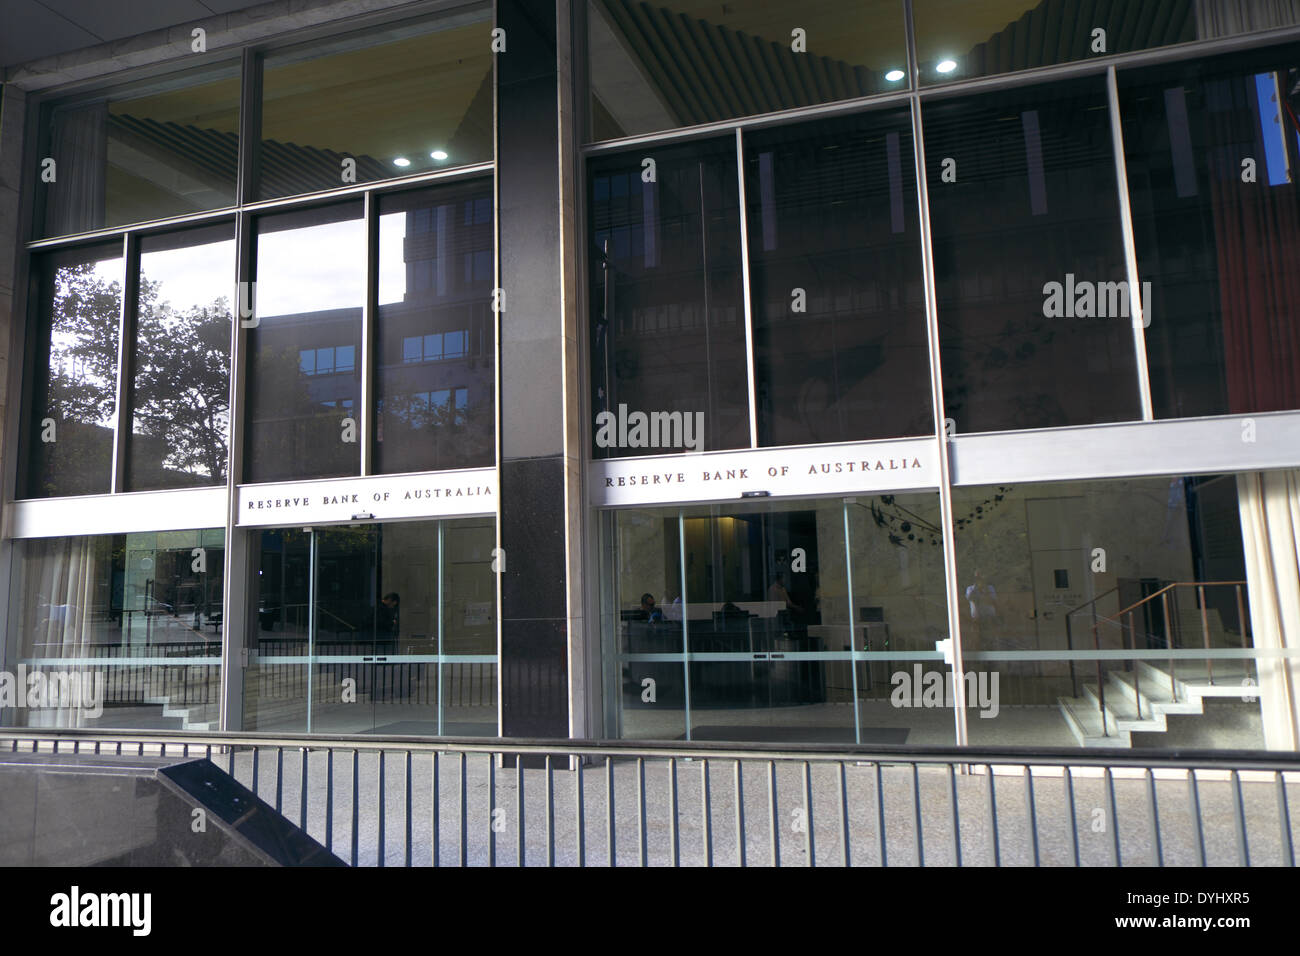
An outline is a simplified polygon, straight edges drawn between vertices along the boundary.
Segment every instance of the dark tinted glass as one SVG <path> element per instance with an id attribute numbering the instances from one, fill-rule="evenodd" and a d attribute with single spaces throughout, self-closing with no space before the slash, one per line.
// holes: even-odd
<path id="1" fill-rule="evenodd" d="M 622 155 L 589 163 L 591 226 L 594 407 L 599 428 L 602 412 L 624 419 L 636 413 L 680 412 L 691 422 L 702 416 L 704 450 L 750 446 L 736 158 L 733 140 L 727 139 Z M 604 443 L 596 432 L 597 455 L 653 454 L 660 449 Z M 653 158 L 655 182 L 645 182 L 652 168 L 642 162 Z"/>
<path id="2" fill-rule="evenodd" d="M 254 297 L 256 326 L 248 331 L 248 399 L 246 479 L 251 482 L 354 475 L 359 473 L 361 316 L 365 290 L 366 243 L 361 203 L 356 203 L 266 217 L 257 222 L 257 279 Z"/>
<path id="3" fill-rule="evenodd" d="M 1099 77 L 1037 89 L 942 101 L 924 107 L 924 120 L 946 411 L 960 433 L 1140 419 L 1131 316 L 1126 284 L 1112 144 L 1103 79 Z"/>
<path id="4" fill-rule="evenodd" d="M 1154 411 L 1159 418 L 1300 408 L 1300 285 L 1294 266 L 1300 259 L 1300 93 L 1300 48 L 1294 45 L 1240 56 L 1199 60 L 1119 77 L 1126 153 L 1140 279 L 1151 283 L 1153 303 L 1146 335 Z"/>
<path id="5" fill-rule="evenodd" d="M 111 489 L 123 275 L 121 243 L 48 255 L 34 260 L 34 272 L 38 279 L 38 314 L 32 353 L 32 389 L 25 433 L 27 470 L 26 497 L 41 497 L 109 493 Z"/>
<path id="6" fill-rule="evenodd" d="M 267 57 L 264 65 L 261 146 L 258 169 L 260 197 L 271 198 L 491 160 L 493 153 L 491 8 L 485 5 L 450 20 L 313 44 Z M 355 172 L 350 174 L 345 160 L 355 161 Z"/>
<path id="7" fill-rule="evenodd" d="M 55 160 L 53 183 L 39 178 L 36 186 L 45 203 L 45 235 L 59 235 L 231 206 L 235 199 L 239 98 L 238 62 L 226 66 L 131 88 L 123 93 L 56 104 L 46 113 L 49 157 Z"/>
<path id="8" fill-rule="evenodd" d="M 127 490 L 145 490 L 225 483 L 229 425 L 229 357 L 231 326 L 231 298 L 235 276 L 235 244 L 231 225 L 141 239 L 138 303 L 131 369 L 132 432 L 128 448 Z"/>
<path id="9" fill-rule="evenodd" d="M 380 206 L 379 243 L 379 304 L 376 331 L 376 426 L 373 464 L 377 474 L 491 465 L 494 460 L 494 327 L 491 301 L 494 267 L 492 184 L 488 181 L 436 191 L 383 197 Z"/>
<path id="10" fill-rule="evenodd" d="M 720 3 L 703 0 L 674 0 L 668 5 L 630 0 L 589 0 L 587 14 L 593 139 L 601 140 L 868 95 L 906 87 L 903 3 L 899 0 L 863 0 L 850 4 L 837 0 L 765 3 Z"/>
<path id="11" fill-rule="evenodd" d="M 759 439 L 764 446 L 874 439 L 933 432 L 910 115 L 903 111 L 752 134 L 745 136 L 746 183 Z"/>
<path id="12" fill-rule="evenodd" d="M 1187 0 L 1040 0 L 914 0 L 913 5 L 920 81 L 923 85 L 1032 68 L 1219 36 L 1293 22 L 1295 14 L 1257 13 L 1251 7 L 1282 8 L 1285 4 L 1224 3 Z"/>

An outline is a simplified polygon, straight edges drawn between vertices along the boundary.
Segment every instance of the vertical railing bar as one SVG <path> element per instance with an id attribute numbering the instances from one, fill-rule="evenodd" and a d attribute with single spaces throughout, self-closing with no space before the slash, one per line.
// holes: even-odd
<path id="1" fill-rule="evenodd" d="M 949 762 L 947 768 L 952 814 L 954 859 L 956 867 L 961 867 L 962 863 L 958 797 L 956 781 L 955 766 Z"/>
<path id="2" fill-rule="evenodd" d="M 1111 830 L 1115 867 L 1123 867 L 1120 837 L 1120 831 L 1113 775 L 1110 767 L 1105 767 L 1104 772 L 1109 802 Z"/>
<path id="3" fill-rule="evenodd" d="M 1233 786 L 1234 808 L 1234 816 L 1236 827 L 1236 840 L 1239 866 L 1250 867 L 1250 858 L 1244 806 L 1239 772 L 1234 769 L 1229 772 Z"/>
<path id="4" fill-rule="evenodd" d="M 438 868 L 440 861 L 440 803 L 439 752 L 434 750 L 431 754 L 431 863 L 434 868 Z"/>
<path id="5" fill-rule="evenodd" d="M 1001 867 L 1000 850 L 998 833 L 995 784 L 992 765 L 986 764 L 989 824 L 994 867 Z"/>
<path id="6" fill-rule="evenodd" d="M 412 865 L 412 751 L 406 750 L 404 758 L 404 771 L 403 775 L 405 792 L 404 811 L 405 824 L 404 843 L 404 866 L 409 869 Z"/>
<path id="7" fill-rule="evenodd" d="M 554 836 L 554 800 L 552 755 L 546 754 L 545 759 L 546 793 L 547 810 L 546 829 L 547 867 L 554 867 L 555 863 Z"/>
<path id="8" fill-rule="evenodd" d="M 742 759 L 736 758 L 734 779 L 735 793 L 735 809 L 737 852 L 737 865 L 742 868 L 746 866 L 745 825 L 744 818 L 743 779 Z"/>
<path id="9" fill-rule="evenodd" d="M 386 783 L 385 762 L 386 752 L 383 748 L 378 751 L 377 765 L 378 781 L 378 842 L 377 853 L 378 859 L 377 866 L 383 868 L 386 864 Z M 379 668 L 371 674 L 376 677 L 387 672 L 388 668 Z"/>
<path id="10" fill-rule="evenodd" d="M 813 808 L 809 761 L 803 761 L 802 769 L 803 775 L 803 792 L 805 807 L 805 849 L 807 856 L 807 867 L 815 867 L 815 843 L 813 813 Z"/>
<path id="11" fill-rule="evenodd" d="M 1078 825 L 1072 773 L 1070 767 L 1064 767 L 1063 779 L 1070 818 L 1070 834 L 1072 853 L 1075 868 L 1081 866 L 1078 837 Z"/>
<path id="12" fill-rule="evenodd" d="M 497 821 L 496 812 L 496 755 L 489 753 L 488 758 L 489 792 L 489 867 L 496 867 L 496 825 Z"/>
<path id="13" fill-rule="evenodd" d="M 575 825 L 577 860 L 578 867 L 582 868 L 586 866 L 585 851 L 585 805 L 584 762 L 583 755 L 577 755 L 576 759 L 575 800 Z"/>
<path id="14" fill-rule="evenodd" d="M 882 774 L 880 762 L 875 762 L 874 767 L 876 789 L 879 843 L 880 847 L 880 864 L 882 868 L 888 866 L 887 857 L 887 844 L 885 826 L 885 812 Z"/>
<path id="15" fill-rule="evenodd" d="M 1206 866 L 1206 854 L 1204 841 L 1203 822 L 1201 817 L 1199 795 L 1197 787 L 1195 768 L 1188 768 L 1189 804 L 1193 817 L 1193 833 L 1195 837 L 1198 858 L 1202 867 Z"/>
<path id="16" fill-rule="evenodd" d="M 1288 799 L 1285 789 L 1286 785 L 1284 772 L 1279 769 L 1276 773 L 1277 785 L 1276 790 L 1281 836 L 1282 861 L 1284 865 L 1294 867 L 1295 861 L 1290 819 Z"/>
<path id="17" fill-rule="evenodd" d="M 308 748 L 304 747 L 300 749 L 299 778 L 300 804 L 300 828 L 307 831 L 308 800 L 308 761 L 309 753 Z"/>
<path id="18" fill-rule="evenodd" d="M 775 761 L 767 760 L 768 804 L 769 827 L 771 840 L 771 851 L 772 867 L 781 867 L 780 848 L 780 834 L 777 818 L 778 814 Z"/>
<path id="19" fill-rule="evenodd" d="M 1036 867 L 1041 866 L 1039 839 L 1037 830 L 1036 809 L 1031 766 L 1027 765 L 1024 767 L 1025 777 L 1027 815 L 1030 831 L 1034 865 Z"/>
<path id="20" fill-rule="evenodd" d="M 668 775 L 669 779 L 668 798 L 668 812 L 670 835 L 671 867 L 680 867 L 680 847 L 677 804 L 678 800 L 676 764 L 675 758 L 669 757 L 668 762 Z"/>
<path id="21" fill-rule="evenodd" d="M 701 763 L 702 840 L 704 855 L 704 864 L 706 868 L 712 867 L 713 863 L 712 833 L 711 824 L 711 799 L 709 765 L 709 758 L 704 758 Z"/>
<path id="22" fill-rule="evenodd" d="M 839 820 L 840 828 L 840 841 L 843 867 L 848 868 L 852 866 L 848 806 L 845 762 L 840 759 L 837 763 L 838 790 L 840 810 Z"/>
<path id="23" fill-rule="evenodd" d="M 924 867 L 924 857 L 922 823 L 922 817 L 920 805 L 919 778 L 919 769 L 917 763 L 913 762 L 912 767 L 913 797 L 914 808 L 915 840 L 918 867 Z"/>
<path id="24" fill-rule="evenodd" d="M 460 832 L 459 849 L 459 866 L 463 868 L 468 866 L 468 857 L 467 853 L 468 833 L 467 782 L 467 754 L 462 750 L 458 755 L 459 795 L 459 805 L 458 812 Z"/>
<path id="25" fill-rule="evenodd" d="M 637 764 L 638 829 L 639 849 L 639 867 L 647 867 L 647 846 L 644 757 L 637 757 Z"/>
<path id="26" fill-rule="evenodd" d="M 606 804 L 605 821 L 606 825 L 607 855 L 608 866 L 612 868 L 616 866 L 616 841 L 614 817 L 615 808 L 614 779 L 612 757 L 607 755 L 605 763 L 606 786 L 605 790 Z"/>
<path id="27" fill-rule="evenodd" d="M 282 812 L 283 776 L 283 747 L 276 747 L 276 779 L 275 802 L 275 809 L 277 813 Z"/>
<path id="28" fill-rule="evenodd" d="M 353 748 L 352 755 L 352 792 L 351 821 L 351 860 L 354 867 L 358 865 L 359 826 L 359 751 Z"/>
<path id="29" fill-rule="evenodd" d="M 259 795 L 259 790 L 258 786 L 259 778 L 259 749 L 255 744 L 252 749 L 252 785 L 250 788 L 255 796 Z M 141 755 L 143 746 L 142 742 L 139 746 Z"/>
<path id="30" fill-rule="evenodd" d="M 1151 836 L 1154 853 L 1154 866 L 1163 867 L 1163 851 L 1159 824 L 1158 803 L 1154 773 L 1150 767 L 1145 772 L 1147 788 L 1148 807 L 1151 823 Z"/>
<path id="31" fill-rule="evenodd" d="M 516 766 L 516 810 L 518 831 L 516 837 L 516 866 L 523 869 L 526 865 L 526 821 L 524 763 L 523 754 L 515 754 Z"/>

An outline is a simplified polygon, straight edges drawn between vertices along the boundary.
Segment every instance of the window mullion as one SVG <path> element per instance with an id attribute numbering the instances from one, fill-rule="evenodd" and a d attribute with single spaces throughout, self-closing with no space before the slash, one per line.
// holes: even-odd
<path id="1" fill-rule="evenodd" d="M 133 351 L 132 347 L 135 337 L 139 279 L 139 238 L 135 234 L 127 233 L 122 236 L 124 274 L 118 326 L 118 349 L 115 403 L 115 423 L 112 448 L 112 460 L 110 489 L 114 494 L 124 491 L 129 438 L 132 415 L 129 407 L 130 387 L 132 379 Z"/>

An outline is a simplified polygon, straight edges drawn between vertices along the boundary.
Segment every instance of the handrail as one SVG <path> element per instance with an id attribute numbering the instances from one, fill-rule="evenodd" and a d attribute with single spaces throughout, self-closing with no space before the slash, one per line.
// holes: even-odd
<path id="1" fill-rule="evenodd" d="M 1115 621 L 1121 616 L 1133 610 L 1168 591 L 1178 587 L 1189 587 L 1194 586 L 1198 587 L 1240 585 L 1247 585 L 1248 581 L 1240 580 L 1231 581 L 1194 581 L 1172 582 L 1120 611 L 1112 618 L 1103 618 L 1102 621 Z"/>
<path id="2" fill-rule="evenodd" d="M 389 749 L 417 752 L 459 752 L 489 754 L 560 754 L 622 757 L 803 760 L 842 760 L 889 763 L 1034 764 L 1077 767 L 1209 768 L 1223 766 L 1238 769 L 1276 769 L 1284 766 L 1287 772 L 1300 772 L 1300 751 L 1175 749 L 1167 752 L 1107 750 L 1099 752 L 1081 748 L 1024 746 L 976 746 L 958 747 L 939 745 L 805 743 L 792 748 L 745 742 L 658 740 L 563 738 L 458 737 L 286 734 L 270 732 L 172 732 L 137 730 L 119 731 L 77 728 L 2 728 L 0 742 L 42 742 L 103 741 L 165 746 L 330 749 L 373 751 Z M 0 749 L 0 759 L 14 750 Z"/>

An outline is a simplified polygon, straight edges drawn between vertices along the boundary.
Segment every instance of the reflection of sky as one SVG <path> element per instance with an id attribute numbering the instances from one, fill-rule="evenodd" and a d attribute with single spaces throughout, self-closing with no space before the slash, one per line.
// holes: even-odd
<path id="1" fill-rule="evenodd" d="M 235 243 L 233 239 L 214 243 L 141 253 L 141 267 L 144 278 L 155 283 L 161 283 L 158 293 L 158 303 L 169 303 L 175 311 L 186 312 L 196 306 L 207 307 L 219 299 L 232 300 L 235 269 Z"/>
<path id="2" fill-rule="evenodd" d="M 362 306 L 364 297 L 366 259 L 364 221 L 357 219 L 260 234 L 257 241 L 257 282 L 255 305 L 257 314 L 265 317 Z"/>

